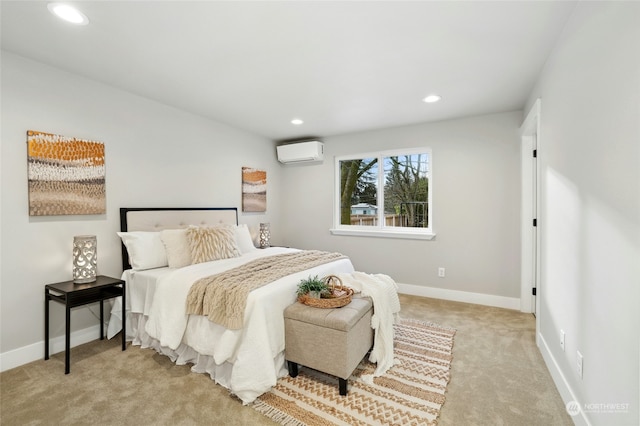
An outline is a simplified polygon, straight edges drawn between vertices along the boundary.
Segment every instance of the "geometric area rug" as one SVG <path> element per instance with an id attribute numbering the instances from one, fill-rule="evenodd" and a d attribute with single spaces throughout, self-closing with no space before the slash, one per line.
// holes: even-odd
<path id="1" fill-rule="evenodd" d="M 301 366 L 297 378 L 285 376 L 268 392 L 260 396 L 251 406 L 277 423 L 288 426 L 345 425 L 436 425 L 441 407 L 445 401 L 445 391 L 450 378 L 454 329 L 418 320 L 404 319 L 394 326 L 394 357 L 397 363 L 383 375 L 373 379 L 373 383 L 366 383 L 361 376 L 374 374 L 375 366 L 365 357 L 348 381 L 347 396 L 339 396 L 338 378 Z"/>

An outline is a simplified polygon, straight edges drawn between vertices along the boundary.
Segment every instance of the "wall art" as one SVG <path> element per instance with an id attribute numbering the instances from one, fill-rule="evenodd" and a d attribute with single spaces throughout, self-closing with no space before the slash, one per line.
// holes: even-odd
<path id="1" fill-rule="evenodd" d="M 103 143 L 30 130 L 27 132 L 29 211 L 30 216 L 106 214 L 105 184 L 105 159 Z"/>
<path id="2" fill-rule="evenodd" d="M 242 212 L 266 212 L 266 186 L 267 182 L 266 175 L 266 171 L 247 167 L 242 167 Z"/>

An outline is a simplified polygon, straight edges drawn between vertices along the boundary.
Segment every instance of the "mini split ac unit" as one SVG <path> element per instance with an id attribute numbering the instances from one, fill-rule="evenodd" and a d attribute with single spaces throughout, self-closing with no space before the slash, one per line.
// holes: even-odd
<path id="1" fill-rule="evenodd" d="M 277 152 L 278 160 L 283 163 L 297 163 L 321 161 L 324 159 L 323 143 L 319 141 L 308 141 L 304 142 L 292 143 L 289 144 L 277 146 Z"/>

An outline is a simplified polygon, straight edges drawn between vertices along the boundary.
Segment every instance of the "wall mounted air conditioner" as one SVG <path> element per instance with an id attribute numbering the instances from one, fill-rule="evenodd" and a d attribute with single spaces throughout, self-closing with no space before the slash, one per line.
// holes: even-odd
<path id="1" fill-rule="evenodd" d="M 307 141 L 303 142 L 300 142 L 277 146 L 277 155 L 279 161 L 286 164 L 295 163 L 311 162 L 322 161 L 324 157 L 323 143 L 319 141 Z"/>

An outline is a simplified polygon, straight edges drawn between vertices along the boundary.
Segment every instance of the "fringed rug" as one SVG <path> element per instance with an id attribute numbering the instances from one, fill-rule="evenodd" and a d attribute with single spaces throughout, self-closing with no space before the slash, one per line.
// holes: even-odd
<path id="1" fill-rule="evenodd" d="M 369 383 L 362 376 L 374 374 L 375 366 L 365 357 L 349 380 L 347 396 L 339 396 L 337 378 L 302 366 L 296 379 L 287 376 L 279 380 L 276 386 L 255 401 L 252 407 L 279 424 L 288 426 L 345 425 L 435 425 L 442 405 L 445 401 L 445 391 L 450 378 L 450 368 L 455 330 L 430 323 L 407 319 L 394 326 L 394 356 L 397 363 L 384 375 L 373 379 L 373 383 Z"/>

